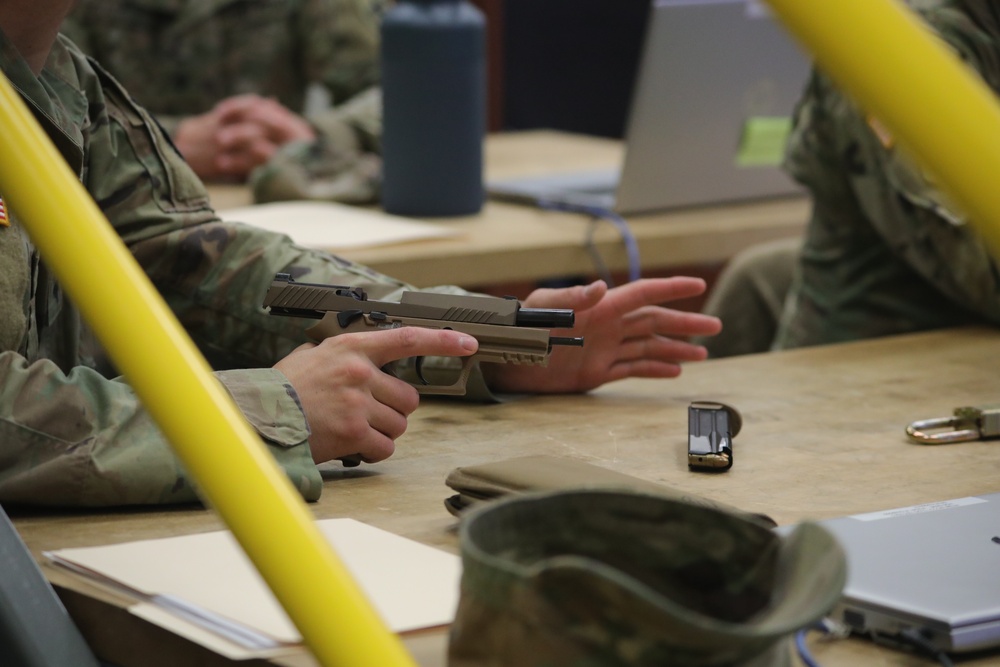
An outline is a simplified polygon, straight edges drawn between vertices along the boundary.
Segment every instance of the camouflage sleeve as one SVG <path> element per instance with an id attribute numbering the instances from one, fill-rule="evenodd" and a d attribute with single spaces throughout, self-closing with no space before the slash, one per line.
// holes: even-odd
<path id="1" fill-rule="evenodd" d="M 205 188 L 142 107 L 136 105 L 111 77 L 102 77 L 106 101 L 93 125 L 109 135 L 99 142 L 116 150 L 91 150 L 86 184 L 96 201 L 203 353 L 217 369 L 271 366 L 305 340 L 302 321 L 284 317 L 269 317 L 260 304 L 276 272 L 284 271 L 306 281 L 361 285 L 374 294 L 389 295 L 403 288 L 403 284 L 341 258 L 296 246 L 288 237 L 238 223 L 222 222 L 212 210 Z"/>
<path id="2" fill-rule="evenodd" d="M 318 132 L 336 146 L 345 149 L 358 149 L 381 154 L 382 115 L 382 97 L 380 87 L 373 86 L 342 104 L 310 115 L 309 119 Z"/>
<path id="3" fill-rule="evenodd" d="M 300 252 L 281 238 L 242 226 L 224 226 L 215 219 L 203 188 L 158 129 L 103 72 L 84 84 L 92 116 L 84 135 L 84 184 L 136 255 L 194 337 L 220 369 L 218 377 L 306 499 L 317 499 L 322 485 L 310 453 L 307 424 L 294 392 L 281 372 L 269 368 L 280 355 L 302 340 L 301 328 L 290 322 L 258 334 L 254 326 L 280 322 L 263 316 L 257 292 L 244 291 L 238 283 L 247 267 L 264 266 L 266 259 L 290 264 Z M 51 351 L 68 358 L 62 367 L 46 353 L 26 355 L 8 349 L 0 357 L 0 501 L 38 504 L 111 505 L 193 501 L 197 494 L 159 431 L 127 384 L 95 370 L 86 360 L 94 355 L 85 335 L 75 363 L 72 355 L 78 340 L 56 341 Z M 232 271 L 222 295 L 208 295 L 213 290 L 192 289 L 199 278 L 226 281 L 226 273 L 209 270 L 216 263 L 228 262 Z M 263 277 L 249 286 L 251 291 L 264 282 Z M 158 249 L 173 254 L 157 258 Z M 214 313 L 216 305 L 227 312 Z"/>
<path id="4" fill-rule="evenodd" d="M 130 386 L 118 380 L 110 380 L 89 368 L 79 366 L 67 375 L 47 359 L 30 364 L 20 355 L 7 351 L 0 354 L 0 456 L 0 502 L 56 506 L 105 506 L 191 502 L 198 500 L 197 492 L 154 422 L 141 407 Z M 265 373 L 280 376 L 275 370 L 224 373 L 219 376 L 244 412 L 261 432 L 274 456 L 306 499 L 314 500 L 320 496 L 321 480 L 308 451 L 307 431 L 291 392 L 278 376 L 266 383 L 254 374 Z M 52 398 L 45 401 L 38 400 L 39 395 Z"/>
<path id="5" fill-rule="evenodd" d="M 110 143 L 119 146 L 118 153 L 92 157 L 91 174 L 103 174 L 89 186 L 97 201 L 198 346 L 215 369 L 269 367 L 305 341 L 305 322 L 296 318 L 270 316 L 262 309 L 262 300 L 276 272 L 290 273 L 296 280 L 363 287 L 374 299 L 396 300 L 410 286 L 339 257 L 297 246 L 287 237 L 247 225 L 220 221 L 209 206 L 203 185 L 149 119 L 146 111 L 133 103 L 110 76 L 105 83 L 113 102 L 106 105 L 109 131 L 117 135 Z M 470 379 L 467 401 L 496 401 L 477 370 Z M 439 378 L 457 374 L 460 363 L 453 359 L 430 359 L 425 367 Z M 433 292 L 463 293 L 457 286 L 432 287 Z M 125 150 L 133 153 L 135 158 L 123 159 Z"/>

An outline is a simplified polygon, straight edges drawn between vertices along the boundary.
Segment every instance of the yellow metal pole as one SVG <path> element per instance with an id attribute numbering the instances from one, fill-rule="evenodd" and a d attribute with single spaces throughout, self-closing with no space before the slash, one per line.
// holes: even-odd
<path id="1" fill-rule="evenodd" d="M 1000 257 L 1000 190 L 997 186 L 997 176 L 1000 172 L 1000 109 L 994 92 L 906 7 L 896 0 L 767 0 L 777 15 L 813 56 L 821 69 L 864 109 L 892 131 L 895 140 L 907 149 L 928 171 L 945 191 L 959 204 L 994 255 Z"/>
<path id="2" fill-rule="evenodd" d="M 47 264 L 78 307 L 164 433 L 209 504 L 217 510 L 299 630 L 307 644 L 324 666 L 362 667 L 415 665 L 397 636 L 390 632 L 316 527 L 301 498 L 211 372 L 207 364 L 90 197 L 4 77 L 0 78 L 0 192 L 30 235 Z"/>

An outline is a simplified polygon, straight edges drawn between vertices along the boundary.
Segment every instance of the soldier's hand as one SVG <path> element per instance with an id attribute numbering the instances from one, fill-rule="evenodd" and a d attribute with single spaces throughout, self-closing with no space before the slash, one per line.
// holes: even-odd
<path id="1" fill-rule="evenodd" d="M 207 181 L 216 181 L 223 180 L 228 176 L 216 165 L 220 150 L 217 141 L 217 134 L 223 126 L 217 113 L 211 111 L 204 114 L 188 117 L 178 124 L 173 140 L 178 150 L 198 176 Z"/>
<path id="2" fill-rule="evenodd" d="M 346 334 L 329 338 L 318 344 L 304 344 L 273 366 L 284 373 L 297 393 L 311 430 L 310 443 L 313 459 L 318 463 L 357 454 L 369 463 L 388 458 L 394 451 L 395 441 L 406 429 L 408 415 L 418 407 L 419 395 L 413 386 L 380 370 L 385 364 L 405 358 L 420 356 L 468 356 L 476 351 L 479 343 L 472 337 L 452 330 L 433 330 L 416 327 L 403 327 L 389 330 Z"/>
<path id="3" fill-rule="evenodd" d="M 259 127 L 267 139 L 278 146 L 294 141 L 308 141 L 316 138 L 316 132 L 310 123 L 301 116 L 274 100 L 256 95 L 241 95 L 228 98 L 218 103 L 215 109 L 223 124 L 240 124 L 251 123 Z"/>
<path id="4" fill-rule="evenodd" d="M 208 113 L 186 118 L 178 125 L 174 139 L 178 149 L 196 173 L 205 181 L 245 181 L 252 170 L 268 161 L 281 146 L 291 141 L 310 140 L 316 137 L 315 131 L 307 121 L 273 100 L 256 95 L 239 95 L 222 100 Z"/>
<path id="5" fill-rule="evenodd" d="M 522 302 L 527 307 L 575 309 L 575 327 L 555 334 L 584 337 L 584 347 L 555 347 L 546 367 L 509 364 L 483 364 L 491 386 L 501 391 L 550 393 L 587 391 L 608 382 L 629 377 L 668 378 L 680 375 L 682 363 L 703 360 L 708 356 L 704 347 L 686 342 L 685 338 L 697 335 L 713 335 L 721 331 L 721 322 L 715 317 L 663 307 L 662 303 L 702 294 L 707 286 L 702 279 L 683 277 L 638 280 L 610 290 L 603 281 L 564 289 L 538 289 Z"/>
<path id="6" fill-rule="evenodd" d="M 247 121 L 239 123 L 230 123 L 222 126 L 215 137 L 217 153 L 213 164 L 218 173 L 228 180 L 244 181 L 255 168 L 267 162 L 281 146 L 270 138 L 266 129 L 255 123 Z"/>

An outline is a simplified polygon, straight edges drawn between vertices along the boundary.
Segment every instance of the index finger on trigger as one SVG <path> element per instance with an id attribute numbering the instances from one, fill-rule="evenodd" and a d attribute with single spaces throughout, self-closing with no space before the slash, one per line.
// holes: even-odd
<path id="1" fill-rule="evenodd" d="M 367 337 L 363 344 L 373 362 L 381 366 L 393 361 L 413 357 L 436 356 L 467 356 L 478 350 L 478 342 L 474 337 L 464 333 L 447 329 L 431 329 L 414 326 L 404 326 L 396 328 L 373 332 Z"/>

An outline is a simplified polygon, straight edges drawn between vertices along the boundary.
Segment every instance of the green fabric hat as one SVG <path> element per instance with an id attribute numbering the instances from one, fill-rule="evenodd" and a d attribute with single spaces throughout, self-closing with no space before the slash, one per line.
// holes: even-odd
<path id="1" fill-rule="evenodd" d="M 816 524 L 804 523 L 784 537 L 747 517 L 652 495 L 610 490 L 585 490 L 527 495 L 497 501 L 469 513 L 460 530 L 463 567 L 460 602 L 450 636 L 449 665 L 456 667 L 515 665 L 519 667 L 588 667 L 600 665 L 768 666 L 790 664 L 790 642 L 795 631 L 821 619 L 840 597 L 846 578 L 846 557 L 831 534 Z"/>

